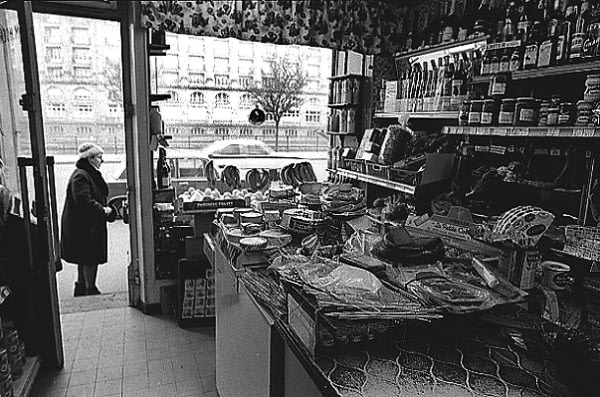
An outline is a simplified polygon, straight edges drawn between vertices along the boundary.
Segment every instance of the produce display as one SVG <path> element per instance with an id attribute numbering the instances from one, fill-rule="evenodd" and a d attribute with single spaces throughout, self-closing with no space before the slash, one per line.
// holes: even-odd
<path id="1" fill-rule="evenodd" d="M 298 163 L 294 163 L 283 167 L 280 172 L 280 176 L 283 183 L 287 185 L 292 186 L 295 188 L 306 182 L 317 182 L 317 178 L 312 166 L 309 162 L 302 162 Z"/>

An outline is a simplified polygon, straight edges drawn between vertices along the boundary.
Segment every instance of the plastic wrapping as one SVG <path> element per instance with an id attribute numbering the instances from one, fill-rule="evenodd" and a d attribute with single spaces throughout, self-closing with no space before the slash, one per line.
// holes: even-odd
<path id="1" fill-rule="evenodd" d="M 381 290 L 382 286 L 381 282 L 371 273 L 362 269 L 346 265 L 341 265 L 323 277 L 306 277 L 305 280 L 309 285 L 320 290 L 326 291 L 336 296 L 353 295 L 357 295 L 361 296 L 370 295 L 373 297 L 377 296 Z M 311 276 L 316 275 L 313 272 Z"/>

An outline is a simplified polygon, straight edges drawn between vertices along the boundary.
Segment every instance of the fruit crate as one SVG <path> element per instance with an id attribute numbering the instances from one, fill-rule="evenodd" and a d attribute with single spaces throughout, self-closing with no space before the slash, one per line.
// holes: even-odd
<path id="1" fill-rule="evenodd" d="M 366 172 L 366 167 L 365 162 L 364 160 L 354 159 L 343 159 L 343 168 L 351 171 L 363 174 Z"/>
<path id="2" fill-rule="evenodd" d="M 371 176 L 388 180 L 390 179 L 390 166 L 382 165 L 374 163 L 367 163 L 366 166 L 366 174 Z"/>
<path id="3" fill-rule="evenodd" d="M 419 184 L 421 177 L 420 172 L 396 168 L 392 167 L 389 172 L 390 172 L 390 181 L 398 182 L 415 186 Z"/>

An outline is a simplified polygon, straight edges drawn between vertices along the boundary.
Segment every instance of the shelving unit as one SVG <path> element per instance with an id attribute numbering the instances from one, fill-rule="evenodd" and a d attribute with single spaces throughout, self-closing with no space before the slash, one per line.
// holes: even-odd
<path id="1" fill-rule="evenodd" d="M 35 356 L 33 357 L 27 357 L 27 360 L 23 368 L 23 373 L 20 378 L 13 382 L 13 395 L 16 397 L 28 397 L 30 394 L 34 383 L 40 368 L 40 361 L 39 357 Z"/>
<path id="2" fill-rule="evenodd" d="M 560 75 L 560 76 L 591 72 L 598 72 L 600 69 L 600 61 L 593 61 L 589 62 L 585 62 L 573 64 L 568 64 L 550 67 L 519 71 L 512 73 L 512 80 L 518 80 L 542 78 Z"/>
<path id="3" fill-rule="evenodd" d="M 151 94 L 150 96 L 150 100 L 151 102 L 162 101 L 166 100 L 171 99 L 171 95 L 169 94 Z"/>
<path id="4" fill-rule="evenodd" d="M 443 128 L 443 133 L 450 135 L 477 136 L 493 136 L 516 137 L 562 138 L 600 138 L 600 128 L 594 127 L 511 127 L 486 127 L 464 126 L 459 127 L 453 126 L 447 126 Z"/>
<path id="5" fill-rule="evenodd" d="M 352 133 L 343 132 L 327 131 L 326 130 L 326 134 L 330 135 L 339 136 L 356 136 L 356 134 Z"/>
<path id="6" fill-rule="evenodd" d="M 380 186 L 390 189 L 409 194 L 414 194 L 416 189 L 415 186 L 413 186 L 376 177 L 348 170 L 338 168 L 337 170 L 328 170 L 336 173 L 341 176 L 363 182 L 369 183 Z"/>
<path id="7" fill-rule="evenodd" d="M 150 56 L 167 56 L 166 52 L 170 49 L 170 45 L 152 44 L 150 43 L 148 46 L 148 52 Z"/>
<path id="8" fill-rule="evenodd" d="M 332 81 L 338 80 L 342 80 L 350 78 L 356 78 L 354 79 L 365 80 L 369 78 L 366 76 L 355 74 L 344 74 L 346 75 L 331 76 L 327 78 Z"/>
<path id="9" fill-rule="evenodd" d="M 441 52 L 445 51 L 460 52 L 460 48 L 463 46 L 469 46 L 473 44 L 480 43 L 486 43 L 489 36 L 480 36 L 461 41 L 453 41 L 433 46 L 415 50 L 403 53 L 398 53 L 394 56 L 397 58 L 407 58 L 417 56 L 421 56 L 433 53 Z"/>
<path id="10" fill-rule="evenodd" d="M 360 106 L 358 104 L 350 103 L 340 103 L 338 104 L 330 104 L 326 105 L 330 108 L 335 109 L 342 109 L 356 107 Z"/>
<path id="11" fill-rule="evenodd" d="M 375 113 L 374 118 L 380 118 L 378 119 L 386 118 L 411 119 L 427 119 L 450 120 L 458 120 L 459 115 L 459 111 L 433 111 L 429 112 L 393 112 L 389 113 L 383 112 L 379 113 Z"/>

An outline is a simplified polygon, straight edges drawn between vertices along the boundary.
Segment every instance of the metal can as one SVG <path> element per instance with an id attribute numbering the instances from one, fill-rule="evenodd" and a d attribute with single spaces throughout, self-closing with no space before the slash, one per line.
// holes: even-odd
<path id="1" fill-rule="evenodd" d="M 483 101 L 483 105 L 481 113 L 480 125 L 485 126 L 489 126 L 493 125 L 496 113 L 496 108 L 494 99 L 488 99 Z"/>
<path id="2" fill-rule="evenodd" d="M 547 122 L 547 126 L 554 126 L 558 125 L 558 120 L 560 111 L 558 107 L 553 107 L 549 109 L 548 108 Z"/>
<path id="3" fill-rule="evenodd" d="M 548 100 L 544 100 L 546 101 L 543 101 L 540 107 L 538 118 L 538 125 L 540 126 L 544 126 L 548 125 L 548 116 L 550 105 L 550 101 Z"/>
<path id="4" fill-rule="evenodd" d="M 468 125 L 473 126 L 477 126 L 481 124 L 481 115 L 483 108 L 483 100 L 472 100 L 471 103 L 468 119 Z"/>
<path id="5" fill-rule="evenodd" d="M 531 126 L 536 125 L 537 121 L 536 101 L 534 98 L 526 97 L 519 97 L 517 101 L 515 109 L 515 126 Z"/>
<path id="6" fill-rule="evenodd" d="M 580 126 L 587 126 L 591 124 L 593 103 L 581 100 L 577 102 L 577 114 L 576 118 L 575 125 Z"/>
<path id="7" fill-rule="evenodd" d="M 512 98 L 506 98 L 501 101 L 501 107 L 499 115 L 499 125 L 507 126 L 514 124 L 514 116 L 516 101 L 516 99 Z"/>
<path id="8" fill-rule="evenodd" d="M 469 114 L 471 103 L 472 102 L 468 100 L 464 100 L 459 113 L 459 124 L 460 126 L 464 126 L 468 125 L 469 118 Z"/>
<path id="9" fill-rule="evenodd" d="M 560 109 L 558 119 L 558 125 L 565 126 L 572 125 L 573 123 L 575 108 L 574 104 L 570 102 L 561 102 Z"/>
<path id="10" fill-rule="evenodd" d="M 542 263 L 543 285 L 553 290 L 565 290 L 568 280 L 567 279 L 567 275 L 570 271 L 570 267 L 563 263 L 550 261 L 546 261 Z"/>
<path id="11" fill-rule="evenodd" d="M 523 290 L 529 290 L 533 288 L 535 284 L 535 276 L 536 270 L 541 261 L 541 256 L 538 250 L 526 250 L 518 249 L 513 252 L 510 263 L 508 275 L 509 281 L 514 285 Z"/>
<path id="12" fill-rule="evenodd" d="M 353 108 L 349 108 L 347 111 L 346 129 L 346 133 L 351 134 L 355 134 L 357 125 L 356 122 L 356 110 Z"/>

